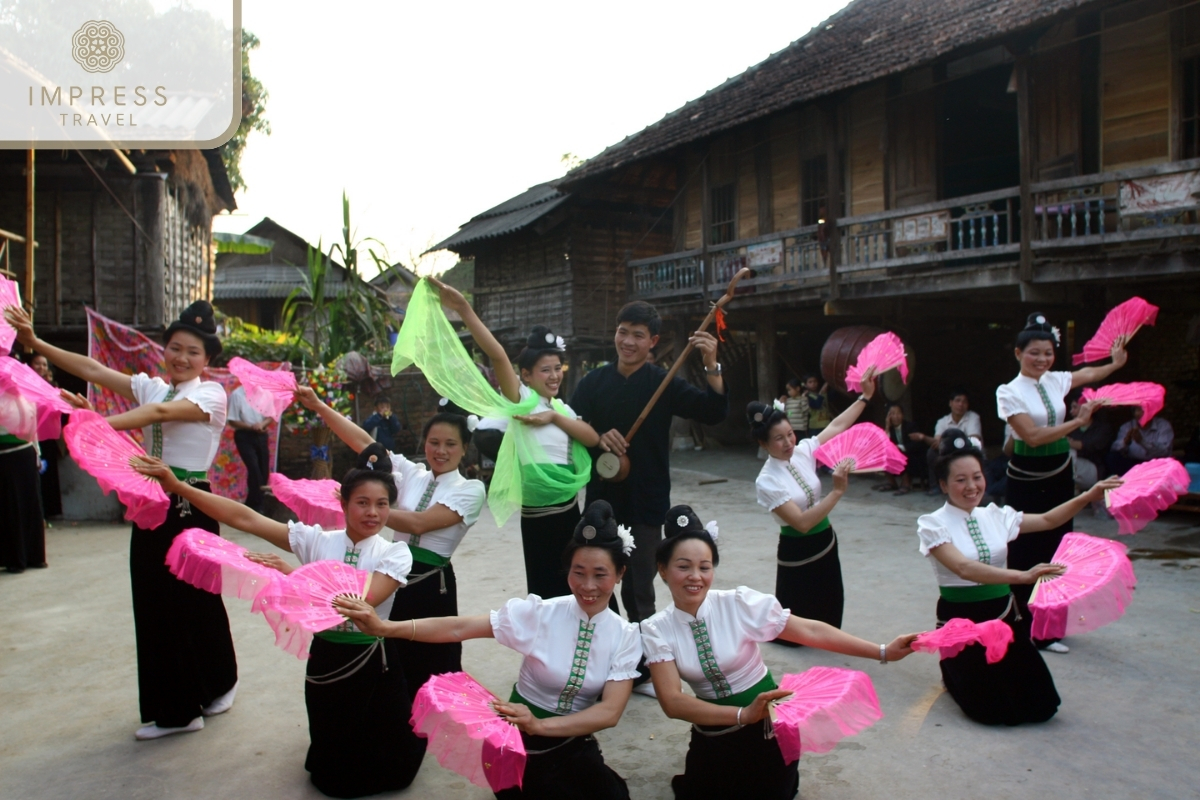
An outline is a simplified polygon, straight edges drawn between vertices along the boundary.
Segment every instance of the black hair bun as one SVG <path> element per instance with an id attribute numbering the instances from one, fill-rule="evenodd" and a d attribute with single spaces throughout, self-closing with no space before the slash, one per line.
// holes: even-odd
<path id="1" fill-rule="evenodd" d="M 607 501 L 597 500 L 587 506 L 574 531 L 574 539 L 580 543 L 601 546 L 619 541 L 618 528 L 611 505 Z"/>
<path id="2" fill-rule="evenodd" d="M 526 347 L 533 351 L 552 350 L 559 350 L 558 343 L 558 337 L 553 333 L 551 329 L 545 326 L 540 325 L 534 327 L 531 331 L 526 343 Z"/>
<path id="3" fill-rule="evenodd" d="M 393 470 L 390 454 L 382 444 L 374 442 L 363 449 L 358 455 L 356 469 L 368 469 L 390 475 Z"/>
<path id="4" fill-rule="evenodd" d="M 214 310 L 211 304 L 203 300 L 197 300 L 184 309 L 177 320 L 171 323 L 164 332 L 162 342 L 169 343 L 174 333 L 183 330 L 199 337 L 204 343 L 206 354 L 211 358 L 219 354 L 222 350 L 222 345 L 217 334 Z"/>
<path id="5" fill-rule="evenodd" d="M 697 533 L 708 532 L 691 507 L 687 505 L 678 505 L 671 508 L 667 513 L 664 528 L 665 539 L 687 532 L 693 532 Z"/>
<path id="6" fill-rule="evenodd" d="M 939 450 L 939 456 L 943 457 L 961 454 L 970 454 L 977 455 L 981 452 L 968 435 L 962 430 L 955 428 L 948 428 L 941 435 Z"/>
<path id="7" fill-rule="evenodd" d="M 1028 316 L 1026 325 L 1024 330 L 1029 331 L 1038 331 L 1048 333 L 1052 333 L 1052 326 L 1047 317 L 1041 312 L 1033 312 Z"/>
<path id="8" fill-rule="evenodd" d="M 747 421 L 752 427 L 763 424 L 775 410 L 773 406 L 756 401 L 751 401 L 746 408 L 746 415 Z"/>

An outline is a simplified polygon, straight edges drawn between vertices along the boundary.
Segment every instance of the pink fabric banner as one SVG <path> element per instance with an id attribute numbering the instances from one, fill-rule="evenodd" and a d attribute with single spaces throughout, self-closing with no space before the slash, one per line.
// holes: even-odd
<path id="1" fill-rule="evenodd" d="M 128 375 L 144 372 L 149 375 L 165 377 L 166 369 L 163 357 L 163 346 L 134 329 L 111 320 L 88 308 L 87 312 L 89 324 L 88 356 L 107 366 Z M 247 495 L 247 473 L 235 446 L 232 427 L 225 426 L 218 451 L 209 472 L 209 480 L 214 494 L 244 502 Z M 130 410 L 137 406 L 134 402 L 104 388 L 89 384 L 88 396 L 98 412 L 107 417 Z M 202 379 L 219 382 L 230 394 L 239 384 L 238 379 L 225 368 L 207 368 Z M 277 463 L 279 425 L 276 419 L 268 429 L 272 472 Z M 267 370 L 290 369 L 290 363 L 262 362 L 256 365 Z M 130 430 L 130 434 L 140 443 L 142 439 L 141 430 Z"/>

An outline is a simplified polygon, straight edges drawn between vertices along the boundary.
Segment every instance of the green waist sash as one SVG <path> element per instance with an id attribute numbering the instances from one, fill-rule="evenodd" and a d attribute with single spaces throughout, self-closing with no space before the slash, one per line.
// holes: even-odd
<path id="1" fill-rule="evenodd" d="M 29 442 L 11 434 L 0 434 L 0 446 L 11 446 L 29 444 Z"/>
<path id="2" fill-rule="evenodd" d="M 170 467 L 171 471 L 178 480 L 186 482 L 207 481 L 208 477 L 207 471 L 190 471 L 180 468 L 174 467 Z"/>
<path id="3" fill-rule="evenodd" d="M 942 598 L 950 602 L 966 603 L 996 599 L 1006 597 L 1011 591 L 1009 584 L 990 584 L 988 585 L 964 586 L 940 586 L 939 590 Z"/>
<path id="4" fill-rule="evenodd" d="M 409 544 L 409 548 L 414 561 L 437 567 L 443 567 L 450 564 L 450 559 L 442 556 L 424 548 Z"/>
<path id="5" fill-rule="evenodd" d="M 728 697 L 712 699 L 706 698 L 699 698 L 707 702 L 724 706 L 733 706 L 744 707 L 750 704 L 759 694 L 778 688 L 769 670 L 765 676 L 753 686 L 741 692 L 732 695 Z"/>
<path id="6" fill-rule="evenodd" d="M 371 645 L 377 641 L 377 637 L 367 635 L 358 631 L 351 631 L 330 630 L 318 632 L 314 636 L 333 643 L 342 644 Z"/>
<path id="7" fill-rule="evenodd" d="M 522 704 L 528 707 L 535 718 L 542 719 L 561 716 L 560 714 L 544 709 L 529 701 L 520 695 L 515 684 L 514 685 L 509 700 L 510 703 L 517 703 Z"/>
<path id="8" fill-rule="evenodd" d="M 1069 439 L 1062 438 L 1042 446 L 1032 447 L 1020 440 L 1014 440 L 1014 453 L 1018 455 L 1035 457 L 1056 455 L 1070 452 L 1070 448 Z"/>
<path id="9" fill-rule="evenodd" d="M 826 531 L 832 526 L 827 516 L 818 523 L 807 532 L 802 532 L 790 526 L 785 525 L 781 527 L 781 536 L 801 537 L 809 536 Z"/>

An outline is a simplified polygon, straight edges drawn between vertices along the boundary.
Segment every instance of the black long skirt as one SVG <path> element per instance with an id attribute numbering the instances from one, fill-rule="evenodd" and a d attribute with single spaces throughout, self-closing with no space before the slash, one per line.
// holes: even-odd
<path id="1" fill-rule="evenodd" d="M 1036 514 L 1048 511 L 1072 499 L 1075 492 L 1074 480 L 1069 453 L 1048 456 L 1030 456 L 1014 455 L 1010 461 L 1008 474 L 1006 504 L 1016 510 Z M 1009 544 L 1007 563 L 1009 569 L 1026 570 L 1040 563 L 1050 563 L 1064 535 L 1073 529 L 1073 518 L 1052 530 L 1023 534 Z M 1030 614 L 1027 604 L 1033 588 L 1032 584 L 1013 584 L 1012 589 L 1022 616 L 1029 620 Z M 1036 480 L 1024 480 L 1022 472 L 1047 473 L 1063 467 L 1065 462 L 1065 468 L 1050 477 Z M 1034 640 L 1040 648 L 1056 640 Z"/>
<path id="2" fill-rule="evenodd" d="M 532 736 L 522 733 L 522 739 L 528 753 L 521 789 L 515 787 L 494 793 L 499 800 L 628 800 L 629 794 L 626 781 L 606 764 L 594 735 L 576 737 L 568 741 L 555 737 Z"/>
<path id="3" fill-rule="evenodd" d="M 0 455 L 0 510 L 0 557 L 5 568 L 12 572 L 20 572 L 27 568 L 44 566 L 46 561 L 44 523 L 40 499 L 37 454 L 32 445 Z M 1 450 L 18 445 L 0 445 Z"/>
<path id="4" fill-rule="evenodd" d="M 395 621 L 445 616 L 458 615 L 456 580 L 453 565 L 449 564 L 442 568 L 442 575 L 435 574 L 438 568 L 415 561 L 408 577 L 409 585 L 396 591 L 389 619 Z M 415 695 L 432 674 L 461 671 L 462 643 L 433 643 L 413 642 L 399 638 L 393 640 L 398 658 L 392 667 L 402 669 L 411 697 Z M 426 574 L 430 575 L 417 583 L 413 581 Z"/>
<path id="5" fill-rule="evenodd" d="M 133 525 L 130 549 L 130 569 L 137 652 L 139 695 L 142 721 L 164 727 L 183 727 L 201 714 L 201 709 L 232 689 L 237 680 L 237 664 L 226 611 L 221 596 L 194 587 L 172 576 L 164 560 L 175 537 L 186 528 L 199 528 L 219 535 L 219 523 L 173 494 L 168 496 L 171 504 L 165 523 L 152 531 Z M 195 484 L 196 488 L 208 492 L 208 482 Z"/>
<path id="6" fill-rule="evenodd" d="M 825 622 L 837 628 L 841 628 L 844 605 L 844 591 L 836 535 L 831 525 L 827 530 L 806 536 L 780 536 L 777 551 L 777 562 L 793 563 L 814 558 L 828 549 L 825 554 L 801 566 L 791 567 L 777 565 L 775 596 L 784 608 L 788 608 L 793 615 Z"/>
<path id="7" fill-rule="evenodd" d="M 544 599 L 571 594 L 562 560 L 563 553 L 570 541 L 581 516 L 577 503 L 572 503 L 558 513 L 541 516 L 522 516 L 521 521 L 522 542 L 527 584 L 527 593 L 536 594 Z M 541 509 L 523 509 L 523 511 L 538 511 Z"/>
<path id="8" fill-rule="evenodd" d="M 723 800 L 727 798 L 754 798 L 758 800 L 790 800 L 797 795 L 799 784 L 798 761 L 786 764 L 776 740 L 765 736 L 765 720 L 738 730 L 717 736 L 706 736 L 693 728 L 684 773 L 671 779 L 676 800 Z"/>
<path id="9" fill-rule="evenodd" d="M 938 599 L 937 616 L 942 623 L 954 618 L 964 618 L 979 622 L 1000 618 L 1013 629 L 1014 639 L 1002 660 L 994 664 L 987 664 L 983 645 L 970 644 L 955 657 L 941 660 L 940 667 L 947 690 L 967 716 L 978 722 L 990 725 L 1044 722 L 1054 716 L 1060 703 L 1053 679 L 1040 654 L 1030 639 L 1030 617 L 1018 611 L 1015 602 L 1010 607 L 1010 597 L 962 603 Z"/>
<path id="10" fill-rule="evenodd" d="M 46 469 L 40 476 L 40 485 L 43 513 L 45 518 L 57 517 L 62 515 L 61 484 L 59 474 L 59 448 L 58 440 L 39 441 L 39 447 L 43 459 L 46 463 Z"/>
<path id="11" fill-rule="evenodd" d="M 306 675 L 305 698 L 310 730 L 310 744 L 305 764 L 314 786 L 326 795 L 339 798 L 354 798 L 403 789 L 410 785 L 423 762 L 425 740 L 416 736 L 409 725 L 411 704 L 394 639 L 384 639 L 376 645 L 332 643 L 319 637 L 313 639 Z"/>

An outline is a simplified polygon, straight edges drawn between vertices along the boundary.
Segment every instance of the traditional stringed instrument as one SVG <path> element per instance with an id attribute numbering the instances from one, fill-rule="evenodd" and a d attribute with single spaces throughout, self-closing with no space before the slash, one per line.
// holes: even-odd
<path id="1" fill-rule="evenodd" d="M 660 385 L 648 402 L 624 438 L 628 444 L 636 434 L 663 393 L 694 348 L 694 343 L 690 341 L 676 359 Z M 627 455 L 618 456 L 610 452 L 605 452 L 596 459 L 596 471 L 602 480 L 613 482 L 621 482 L 627 478 L 630 470 L 630 462 Z M 748 268 L 743 268 L 734 275 L 724 295 L 716 301 L 699 327 L 698 331 L 705 331 L 712 323 L 718 312 L 733 298 L 737 283 L 751 272 Z"/>

